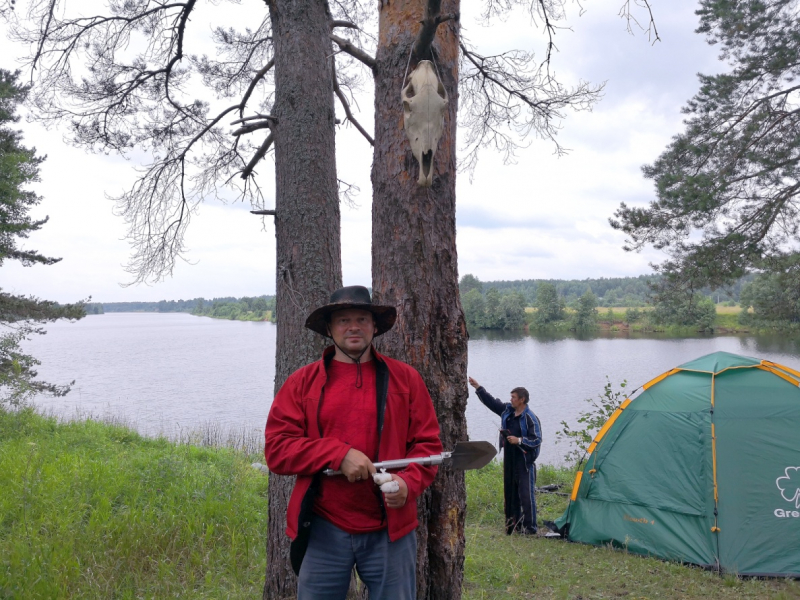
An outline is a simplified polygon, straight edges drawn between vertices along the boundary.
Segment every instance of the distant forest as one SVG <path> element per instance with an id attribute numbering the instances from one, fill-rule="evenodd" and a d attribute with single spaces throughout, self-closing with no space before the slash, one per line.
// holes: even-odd
<path id="1" fill-rule="evenodd" d="M 540 279 L 506 281 L 480 281 L 472 275 L 467 274 L 462 278 L 460 286 L 462 295 L 474 287 L 484 294 L 493 287 L 503 295 L 513 292 L 521 293 L 527 306 L 534 306 L 536 302 L 536 292 L 539 284 L 546 283 L 554 285 L 559 295 L 565 302 L 567 306 L 573 305 L 589 290 L 596 296 L 599 307 L 643 307 L 650 303 L 648 283 L 656 281 L 659 275 L 643 275 L 636 277 L 587 279 L 579 280 Z M 704 289 L 700 292 L 717 303 L 732 302 L 738 303 L 742 286 L 753 279 L 754 275 L 747 275 L 729 288 L 716 290 Z"/>
<path id="2" fill-rule="evenodd" d="M 658 281 L 658 275 L 644 275 L 636 277 L 571 280 L 546 279 L 482 281 L 470 274 L 464 275 L 459 284 L 467 325 L 481 329 L 500 329 L 517 330 L 529 327 L 551 327 L 555 324 L 575 330 L 590 329 L 596 326 L 599 308 L 626 308 L 626 322 L 636 322 L 645 316 L 654 325 L 675 325 L 695 328 L 699 331 L 713 329 L 716 316 L 715 304 L 742 305 L 738 320 L 744 325 L 769 329 L 800 331 L 800 269 L 782 274 L 749 274 L 725 289 L 703 289 L 688 303 L 652 302 L 650 284 Z M 256 297 L 220 297 L 211 299 L 199 298 L 178 301 L 91 303 L 86 305 L 86 314 L 101 314 L 105 312 L 179 312 L 222 319 L 257 321 L 276 321 L 275 295 L 263 295 Z M 646 306 L 652 310 L 643 312 L 638 309 Z M 536 307 L 534 312 L 525 311 L 530 307 Z"/>
<path id="3" fill-rule="evenodd" d="M 544 279 L 481 281 L 468 273 L 462 279 L 460 284 L 462 295 L 475 287 L 484 294 L 493 287 L 503 296 L 513 292 L 521 293 L 526 306 L 535 306 L 537 286 L 542 283 L 552 284 L 567 306 L 574 305 L 589 289 L 596 296 L 598 307 L 642 307 L 649 304 L 648 283 L 656 280 L 658 275 L 643 275 L 636 277 L 604 278 L 575 280 Z M 225 318 L 238 311 L 249 312 L 269 310 L 274 314 L 275 295 L 263 295 L 256 297 L 219 297 L 211 299 L 200 298 L 149 302 L 119 302 L 86 304 L 87 314 L 101 314 L 105 312 L 181 312 Z M 701 292 L 717 303 L 738 302 L 742 286 L 752 280 L 754 276 L 748 275 L 729 288 L 717 290 L 706 289 Z"/>
<path id="4" fill-rule="evenodd" d="M 153 302 L 123 302 L 101 303 L 104 312 L 160 312 L 164 313 L 169 312 L 184 312 L 191 313 L 199 303 L 202 304 L 209 302 L 203 298 L 195 298 L 188 300 L 172 300 L 168 301 L 164 300 Z M 225 298 L 217 298 L 213 301 L 231 302 L 235 302 L 236 298 L 230 297 Z"/>
<path id="5" fill-rule="evenodd" d="M 211 299 L 197 298 L 186 300 L 163 300 L 155 302 L 130 302 L 90 303 L 86 305 L 86 314 L 99 314 L 117 312 L 146 312 L 169 313 L 180 312 L 226 319 L 241 319 L 246 316 L 248 320 L 255 320 L 268 319 L 274 314 L 275 296 L 264 295 L 256 297 L 219 297 Z"/>

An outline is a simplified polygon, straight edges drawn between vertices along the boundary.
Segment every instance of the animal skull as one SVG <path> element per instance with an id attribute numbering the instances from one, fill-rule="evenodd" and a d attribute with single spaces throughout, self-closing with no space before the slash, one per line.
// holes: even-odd
<path id="1" fill-rule="evenodd" d="M 404 127 L 414 155 L 420 166 L 418 185 L 429 188 L 432 184 L 433 170 L 433 158 L 444 127 L 444 115 L 448 102 L 447 94 L 430 61 L 422 60 L 409 76 L 408 84 L 402 89 L 402 97 L 404 113 Z"/>

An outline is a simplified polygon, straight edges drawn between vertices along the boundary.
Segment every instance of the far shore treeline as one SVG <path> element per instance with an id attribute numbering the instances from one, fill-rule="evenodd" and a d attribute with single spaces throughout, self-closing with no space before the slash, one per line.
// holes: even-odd
<path id="1" fill-rule="evenodd" d="M 704 331 L 740 329 L 742 325 L 735 314 L 717 314 L 716 305 L 721 304 L 727 307 L 737 307 L 742 292 L 753 286 L 754 276 L 744 277 L 728 288 L 716 290 L 703 290 L 684 298 L 669 297 L 661 300 L 653 291 L 659 281 L 659 275 L 644 275 L 636 277 L 571 280 L 527 280 L 482 282 L 475 276 L 467 274 L 460 281 L 460 292 L 468 329 L 521 330 L 551 330 L 589 332 L 602 328 L 607 330 L 664 331 L 687 334 Z"/>
<path id="2" fill-rule="evenodd" d="M 681 299 L 670 297 L 662 300 L 653 290 L 659 279 L 658 275 L 574 280 L 540 279 L 483 282 L 471 274 L 465 274 L 460 281 L 461 298 L 469 330 L 567 330 L 585 332 L 600 329 L 643 331 L 670 331 L 679 333 L 769 330 L 800 332 L 800 290 L 767 274 L 747 275 L 725 289 L 703 289 Z M 256 297 L 226 297 L 146 302 L 91 303 L 86 305 L 86 314 L 125 312 L 185 313 L 221 319 L 276 322 L 275 295 L 263 295 Z"/>
<path id="3" fill-rule="evenodd" d="M 183 300 L 163 300 L 155 302 L 130 302 L 90 303 L 86 305 L 86 314 L 97 314 L 121 312 L 187 313 L 199 316 L 233 320 L 264 321 L 275 321 L 275 295 L 264 295 L 256 297 L 222 297 L 210 299 L 198 298 Z"/>

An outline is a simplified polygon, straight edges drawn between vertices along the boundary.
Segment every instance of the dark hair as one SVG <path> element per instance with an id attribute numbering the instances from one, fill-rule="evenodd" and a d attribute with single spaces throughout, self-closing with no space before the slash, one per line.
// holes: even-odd
<path id="1" fill-rule="evenodd" d="M 512 388 L 511 393 L 516 395 L 523 400 L 525 404 L 529 404 L 529 393 L 526 388 L 522 387 L 517 387 L 513 389 Z"/>

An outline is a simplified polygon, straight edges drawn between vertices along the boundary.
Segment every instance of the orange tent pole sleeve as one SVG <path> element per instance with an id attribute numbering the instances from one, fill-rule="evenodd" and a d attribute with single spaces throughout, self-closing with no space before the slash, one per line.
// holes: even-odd
<path id="1" fill-rule="evenodd" d="M 675 368 L 655 378 L 642 386 L 643 389 L 646 390 L 650 387 L 661 381 L 667 377 L 676 373 L 680 371 L 680 369 Z"/>
<path id="2" fill-rule="evenodd" d="M 762 364 L 768 366 L 779 369 L 796 377 L 800 378 L 800 372 L 793 369 L 777 363 L 771 362 L 773 361 L 762 360 Z"/>
<path id="3" fill-rule="evenodd" d="M 795 386 L 800 386 L 800 381 L 799 381 L 777 369 L 762 364 L 762 365 L 757 366 L 758 369 L 766 371 L 778 376 Z"/>
<path id="4" fill-rule="evenodd" d="M 583 471 L 578 471 L 574 482 L 572 492 L 570 497 L 571 501 L 576 501 L 580 484 L 582 479 Z"/>

